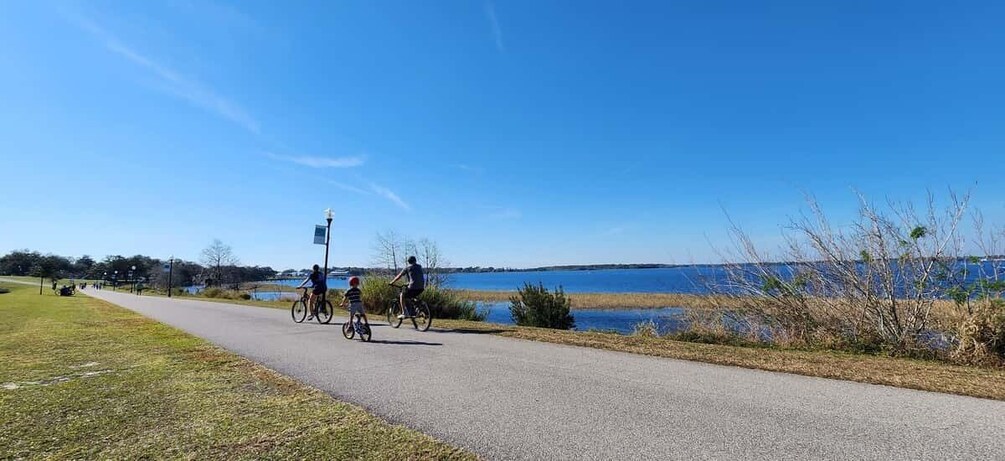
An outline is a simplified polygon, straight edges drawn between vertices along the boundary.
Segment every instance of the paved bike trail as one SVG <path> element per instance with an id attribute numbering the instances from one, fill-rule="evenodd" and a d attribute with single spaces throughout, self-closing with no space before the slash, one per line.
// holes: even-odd
<path id="1" fill-rule="evenodd" d="M 326 325 L 292 323 L 289 311 L 192 300 L 145 297 L 107 291 L 83 290 L 85 294 L 104 299 L 193 334 L 386 418 L 471 450 L 488 459 L 611 459 L 628 457 L 650 459 L 1005 459 L 1005 402 L 659 358 L 475 334 L 395 329 L 374 321 L 373 342 L 348 341 L 341 337 L 341 317 Z"/>

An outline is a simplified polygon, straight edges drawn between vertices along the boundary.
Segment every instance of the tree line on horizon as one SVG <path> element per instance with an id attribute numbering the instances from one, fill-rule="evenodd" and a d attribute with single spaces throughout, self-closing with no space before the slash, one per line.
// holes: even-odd
<path id="1" fill-rule="evenodd" d="M 143 255 L 126 256 L 110 255 L 99 261 L 88 255 L 73 257 L 41 253 L 37 251 L 23 249 L 12 251 L 0 257 L 0 275 L 41 277 L 56 281 L 65 279 L 84 280 L 100 280 L 109 284 L 141 282 L 158 287 L 167 287 L 169 274 L 166 268 L 170 261 Z M 201 284 L 212 286 L 237 286 L 241 283 L 269 279 L 278 272 L 267 266 L 241 266 L 227 246 L 213 244 L 204 251 L 201 263 L 174 258 L 170 276 L 173 286 L 187 286 Z"/>

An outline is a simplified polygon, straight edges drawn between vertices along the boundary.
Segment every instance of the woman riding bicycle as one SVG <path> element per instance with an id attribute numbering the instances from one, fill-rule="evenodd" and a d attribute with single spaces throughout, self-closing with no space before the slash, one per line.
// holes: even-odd
<path id="1" fill-rule="evenodd" d="M 393 284 L 404 276 L 407 276 L 408 282 L 406 289 L 401 292 L 400 299 L 401 304 L 404 308 L 404 313 L 397 317 L 404 320 L 406 312 L 408 317 L 414 317 L 414 313 L 410 307 L 406 302 L 407 299 L 413 299 L 419 296 L 424 290 L 425 281 L 422 266 L 418 264 L 415 256 L 409 256 L 407 259 L 408 264 L 389 284 Z"/>
<path id="2" fill-rule="evenodd" d="M 315 301 L 318 295 L 325 293 L 326 289 L 326 279 L 325 275 L 321 273 L 320 268 L 316 263 L 312 269 L 312 273 L 297 287 L 298 289 L 303 288 L 310 282 L 312 284 L 313 288 L 309 296 L 307 305 L 310 313 L 310 315 L 307 320 L 313 319 L 315 314 Z"/>

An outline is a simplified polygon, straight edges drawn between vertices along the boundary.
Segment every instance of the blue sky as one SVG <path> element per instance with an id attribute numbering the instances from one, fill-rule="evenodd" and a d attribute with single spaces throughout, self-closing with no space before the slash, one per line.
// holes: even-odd
<path id="1" fill-rule="evenodd" d="M 303 2 L 181 0 L 166 2 L 0 2 L 0 253 L 21 247 L 67 255 L 143 254 L 194 259 L 214 237 L 231 245 L 244 264 L 305 267 L 321 259 L 321 247 L 310 244 L 313 229 L 328 206 L 336 210 L 331 261 L 338 265 L 370 265 L 374 234 L 386 230 L 436 240 L 453 264 L 522 267 L 554 264 L 717 261 L 715 247 L 728 246 L 726 213 L 766 248 L 779 244 L 782 226 L 803 208 L 803 194 L 812 192 L 839 222 L 855 213 L 855 189 L 877 199 L 922 200 L 927 190 L 974 189 L 975 203 L 993 223 L 1005 219 L 1005 53 L 1005 3 L 920 1 L 774 2 L 401 1 Z"/>

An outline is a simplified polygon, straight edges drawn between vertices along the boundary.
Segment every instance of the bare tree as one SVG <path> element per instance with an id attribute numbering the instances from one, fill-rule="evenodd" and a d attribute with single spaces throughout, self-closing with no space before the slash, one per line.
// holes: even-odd
<path id="1" fill-rule="evenodd" d="M 375 264 L 397 272 L 399 268 L 399 260 L 403 263 L 410 248 L 414 248 L 414 243 L 400 234 L 392 230 L 381 233 L 377 233 L 375 239 L 373 248 Z"/>
<path id="2" fill-rule="evenodd" d="M 445 273 L 442 269 L 450 264 L 442 258 L 440 250 L 436 242 L 428 238 L 424 237 L 417 241 L 417 255 L 420 259 L 425 269 L 426 280 L 429 285 L 439 288 L 445 286 L 449 281 L 449 274 Z"/>
<path id="3" fill-rule="evenodd" d="M 381 266 L 398 271 L 400 266 L 406 265 L 408 256 L 415 256 L 424 267 L 427 281 L 430 286 L 440 287 L 448 284 L 448 275 L 441 270 L 449 263 L 444 259 L 436 242 L 431 239 L 424 237 L 416 241 L 393 231 L 386 232 L 377 234 L 373 246 L 375 263 Z"/>
<path id="4" fill-rule="evenodd" d="M 239 264 L 238 260 L 234 255 L 231 247 L 218 239 L 214 239 L 210 245 L 201 252 L 201 262 L 209 268 L 210 268 L 212 280 L 217 284 L 223 283 L 223 268 L 226 266 L 233 266 Z"/>

